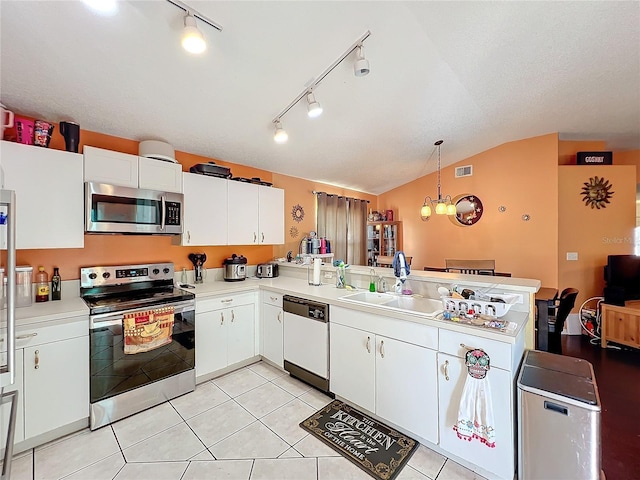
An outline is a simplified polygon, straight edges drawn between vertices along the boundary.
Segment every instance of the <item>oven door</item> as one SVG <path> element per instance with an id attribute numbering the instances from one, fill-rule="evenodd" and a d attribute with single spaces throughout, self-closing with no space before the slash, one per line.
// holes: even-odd
<path id="1" fill-rule="evenodd" d="M 90 321 L 90 402 L 93 404 L 188 371 L 195 369 L 195 302 L 190 301 L 173 304 L 157 305 L 149 308 L 91 316 Z M 136 314 L 169 306 L 174 306 L 174 321 L 171 342 L 148 351 L 132 354 L 125 354 L 123 328 L 123 321 L 125 314 Z"/>
<path id="2" fill-rule="evenodd" d="M 162 192 L 111 185 L 92 182 L 85 182 L 85 231 L 89 233 L 126 233 L 149 234 L 182 234 L 182 215 L 183 195 L 178 193 Z"/>

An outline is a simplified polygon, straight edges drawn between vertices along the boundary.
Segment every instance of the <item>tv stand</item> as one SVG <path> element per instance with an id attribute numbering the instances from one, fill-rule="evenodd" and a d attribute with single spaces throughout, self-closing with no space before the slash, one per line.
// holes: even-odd
<path id="1" fill-rule="evenodd" d="M 605 303 L 602 304 L 602 313 L 601 320 L 602 324 L 601 337 L 601 344 L 602 348 L 606 348 L 609 341 L 635 348 L 640 348 L 640 301 L 627 301 L 624 306 L 612 305 Z"/>

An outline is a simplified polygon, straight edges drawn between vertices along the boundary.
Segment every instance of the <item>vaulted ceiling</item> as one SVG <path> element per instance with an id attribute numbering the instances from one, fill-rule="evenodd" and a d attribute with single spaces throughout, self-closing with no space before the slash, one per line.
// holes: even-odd
<path id="1" fill-rule="evenodd" d="M 79 1 L 0 1 L 1 52 L 0 95 L 3 104 L 19 112 L 52 121 L 73 120 L 88 130 L 139 140 L 158 139 L 171 143 L 175 149 L 376 194 L 380 194 L 435 170 L 434 141 L 443 138 L 442 165 L 450 164 L 505 142 L 558 131 L 561 138 L 605 140 L 609 149 L 640 148 L 640 2 L 573 2 L 231 1 L 189 1 L 185 2 L 224 27 L 220 32 L 198 21 L 209 47 L 202 56 L 189 55 L 179 46 L 184 13 L 167 1 L 119 1 L 116 15 L 99 17 Z M 314 94 L 325 110 L 319 118 L 307 118 L 304 98 L 281 118 L 290 140 L 282 146 L 273 142 L 273 119 L 367 30 L 372 33 L 363 46 L 371 67 L 370 75 L 359 77 L 353 75 L 353 52 L 320 82 Z"/>

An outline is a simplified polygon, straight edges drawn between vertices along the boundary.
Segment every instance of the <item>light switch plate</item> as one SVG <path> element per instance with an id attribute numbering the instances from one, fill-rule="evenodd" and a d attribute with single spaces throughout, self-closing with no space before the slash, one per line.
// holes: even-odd
<path id="1" fill-rule="evenodd" d="M 578 253 L 576 252 L 567 252 L 566 255 L 566 260 L 571 261 L 577 261 L 578 259 Z"/>

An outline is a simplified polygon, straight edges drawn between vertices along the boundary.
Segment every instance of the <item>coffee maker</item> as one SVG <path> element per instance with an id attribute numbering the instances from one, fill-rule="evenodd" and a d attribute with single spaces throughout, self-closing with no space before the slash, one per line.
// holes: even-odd
<path id="1" fill-rule="evenodd" d="M 195 277 L 194 283 L 199 284 L 203 283 L 203 273 L 204 269 L 203 265 L 207 258 L 205 253 L 199 254 L 190 253 L 188 256 L 189 260 L 193 263 L 194 267 L 194 271 Z"/>

